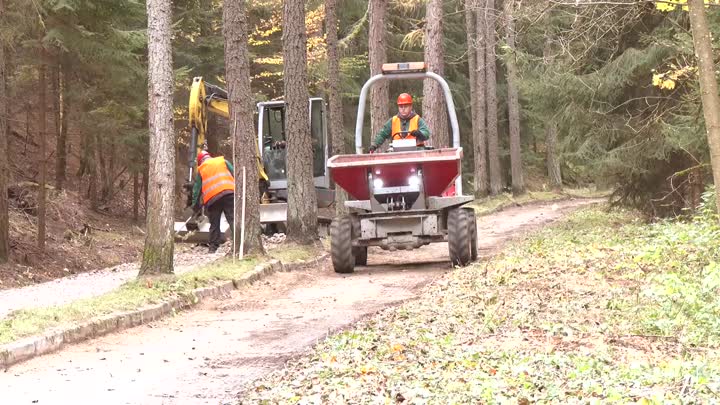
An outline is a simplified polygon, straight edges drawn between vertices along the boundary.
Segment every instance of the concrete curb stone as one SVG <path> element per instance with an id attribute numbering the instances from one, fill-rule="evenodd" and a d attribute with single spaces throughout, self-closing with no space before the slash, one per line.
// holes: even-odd
<path id="1" fill-rule="evenodd" d="M 188 295 L 171 299 L 161 303 L 149 305 L 135 310 L 116 313 L 95 318 L 85 322 L 52 330 L 43 334 L 26 338 L 0 346 L 0 368 L 5 369 L 13 365 L 35 357 L 57 351 L 65 345 L 79 342 L 137 326 L 159 319 L 169 314 L 173 314 L 181 310 L 191 308 L 204 300 L 211 299 L 226 298 L 230 296 L 232 290 L 248 286 L 276 272 L 283 272 L 300 270 L 310 265 L 319 265 L 321 261 L 327 258 L 330 254 L 324 253 L 318 257 L 307 261 L 299 261 L 285 264 L 278 260 L 274 259 L 263 264 L 257 265 L 254 269 L 235 280 L 223 282 L 219 284 L 195 289 Z"/>

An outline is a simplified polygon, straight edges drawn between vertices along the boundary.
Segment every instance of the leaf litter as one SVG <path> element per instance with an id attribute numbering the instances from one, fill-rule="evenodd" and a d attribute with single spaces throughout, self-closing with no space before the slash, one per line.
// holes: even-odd
<path id="1" fill-rule="evenodd" d="M 517 242 L 492 259 L 453 272 L 425 289 L 420 298 L 395 308 L 389 308 L 343 332 L 331 335 L 308 355 L 289 362 L 286 367 L 247 387 L 239 403 L 381 403 L 519 403 L 542 402 L 577 403 L 661 403 L 714 402 L 720 400 L 720 357 L 715 349 L 720 345 L 720 328 L 710 328 L 720 323 L 720 301 L 710 295 L 720 283 L 714 283 L 720 251 L 708 234 L 717 234 L 717 225 L 705 222 L 644 224 L 631 212 L 619 211 L 607 212 L 594 207 L 571 215 L 565 220 Z"/>

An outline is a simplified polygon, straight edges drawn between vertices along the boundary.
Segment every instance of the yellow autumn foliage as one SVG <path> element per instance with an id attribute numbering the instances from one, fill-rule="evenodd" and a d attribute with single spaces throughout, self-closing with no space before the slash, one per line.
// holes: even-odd
<path id="1" fill-rule="evenodd" d="M 653 73 L 652 85 L 665 90 L 673 90 L 676 86 L 678 80 L 684 78 L 688 77 L 697 71 L 697 67 L 693 66 L 686 66 L 681 68 L 671 64 L 671 69 L 664 73 Z"/>
<path id="2" fill-rule="evenodd" d="M 667 12 L 674 11 L 680 5 L 683 11 L 688 11 L 687 0 L 662 0 L 660 1 L 656 1 L 655 6 L 656 4 L 656 9 L 662 11 Z M 720 0 L 703 0 L 707 8 L 711 4 L 720 4 Z"/>

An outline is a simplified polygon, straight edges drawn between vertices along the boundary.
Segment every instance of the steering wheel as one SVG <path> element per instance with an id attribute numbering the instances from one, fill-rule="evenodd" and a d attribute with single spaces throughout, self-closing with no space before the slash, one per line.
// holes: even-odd
<path id="1" fill-rule="evenodd" d="M 394 134 L 393 133 L 393 138 L 395 138 L 395 136 L 399 135 L 401 139 L 405 139 L 410 133 L 410 131 L 401 131 Z"/>

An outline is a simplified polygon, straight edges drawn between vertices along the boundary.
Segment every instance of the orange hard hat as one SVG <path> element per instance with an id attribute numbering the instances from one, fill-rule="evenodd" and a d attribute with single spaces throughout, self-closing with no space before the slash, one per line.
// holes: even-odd
<path id="1" fill-rule="evenodd" d="M 208 158 L 212 156 L 208 153 L 209 152 L 203 150 L 198 154 L 197 159 L 198 166 L 200 166 L 205 158 Z"/>
<path id="2" fill-rule="evenodd" d="M 399 105 L 403 105 L 412 104 L 413 102 L 412 98 L 409 94 L 405 93 L 403 93 L 398 96 L 397 103 Z"/>

